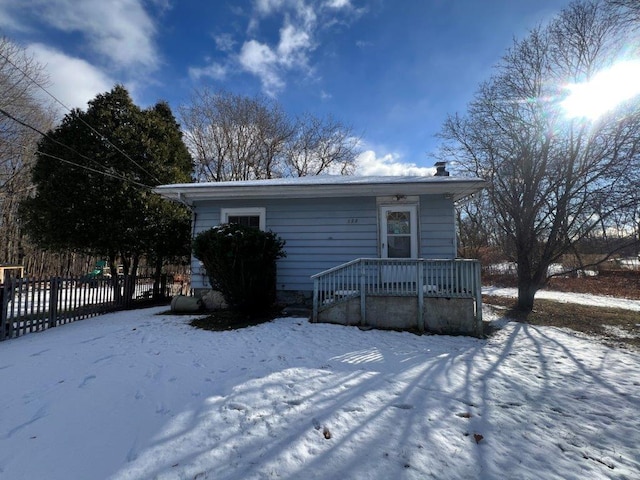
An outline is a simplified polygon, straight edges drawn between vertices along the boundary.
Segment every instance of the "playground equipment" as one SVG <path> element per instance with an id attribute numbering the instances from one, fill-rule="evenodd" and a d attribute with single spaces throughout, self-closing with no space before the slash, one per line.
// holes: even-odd
<path id="1" fill-rule="evenodd" d="M 4 283 L 6 279 L 7 281 L 11 278 L 22 278 L 24 275 L 24 266 L 20 265 L 0 264 L 0 284 Z"/>
<path id="2" fill-rule="evenodd" d="M 91 279 L 105 278 L 106 279 L 111 278 L 111 273 L 110 273 L 107 261 L 103 260 L 98 260 L 95 265 L 94 270 L 85 276 Z"/>
<path id="3" fill-rule="evenodd" d="M 79 283 L 86 283 L 93 286 L 97 286 L 100 280 L 107 280 L 113 278 L 109 270 L 108 262 L 104 260 L 100 260 L 96 262 L 93 270 L 91 272 L 80 277 Z"/>

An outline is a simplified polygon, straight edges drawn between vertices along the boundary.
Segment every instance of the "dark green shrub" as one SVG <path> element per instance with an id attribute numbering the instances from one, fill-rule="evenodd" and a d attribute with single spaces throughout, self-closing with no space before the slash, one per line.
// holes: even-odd
<path id="1" fill-rule="evenodd" d="M 285 242 L 274 233 L 234 224 L 225 224 L 197 234 L 193 242 L 193 254 L 204 264 L 210 283 L 214 289 L 220 291 L 231 309 L 247 313 L 258 313 L 272 307 L 276 298 L 276 260 L 286 256 L 283 249 Z"/>

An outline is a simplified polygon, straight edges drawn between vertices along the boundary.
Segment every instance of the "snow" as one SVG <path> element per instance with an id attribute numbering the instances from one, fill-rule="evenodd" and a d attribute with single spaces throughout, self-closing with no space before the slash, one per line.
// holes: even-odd
<path id="1" fill-rule="evenodd" d="M 500 263 L 490 264 L 485 267 L 487 272 L 494 274 L 513 275 L 517 275 L 517 262 L 502 262 Z M 548 266 L 547 273 L 550 276 L 556 276 L 575 271 L 570 267 L 566 267 L 558 263 L 554 263 Z M 580 276 L 597 276 L 598 274 L 597 270 L 585 269 L 578 269 L 576 273 Z"/>
<path id="2" fill-rule="evenodd" d="M 486 309 L 485 318 L 504 327 L 489 339 L 422 335 L 311 323 L 302 318 L 282 318 L 255 327 L 225 332 L 209 332 L 189 327 L 190 316 L 159 315 L 160 308 L 108 314 L 0 343 L 0 478 L 18 479 L 325 479 L 329 478 L 408 479 L 510 478 L 623 479 L 640 478 L 639 353 L 614 349 L 555 328 L 513 323 Z"/>
<path id="3" fill-rule="evenodd" d="M 313 175 L 298 177 L 287 177 L 267 179 L 236 181 L 208 182 L 174 184 L 162 185 L 156 187 L 160 191 L 170 188 L 208 188 L 272 186 L 338 185 L 346 185 L 363 184 L 367 185 L 376 184 L 435 183 L 450 183 L 462 181 L 479 181 L 479 178 L 444 176 L 434 176 L 430 171 L 428 175 L 407 175 L 403 176 L 393 175 L 382 176 L 346 175 Z"/>
<path id="4" fill-rule="evenodd" d="M 539 290 L 536 294 L 535 299 L 543 299 L 552 300 L 564 303 L 573 303 L 590 306 L 627 309 L 640 312 L 640 300 L 635 300 L 615 297 L 603 296 L 546 290 Z M 518 294 L 517 288 L 488 286 L 482 288 L 482 295 L 490 295 L 517 298 Z"/>

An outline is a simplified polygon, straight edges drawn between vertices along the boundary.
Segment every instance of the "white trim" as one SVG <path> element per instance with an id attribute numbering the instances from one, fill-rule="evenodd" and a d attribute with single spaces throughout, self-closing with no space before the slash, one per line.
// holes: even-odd
<path id="1" fill-rule="evenodd" d="M 221 208 L 220 219 L 221 224 L 228 223 L 229 216 L 259 216 L 259 226 L 260 230 L 265 231 L 266 229 L 266 208 L 262 207 L 244 207 L 240 208 Z"/>
<path id="2" fill-rule="evenodd" d="M 455 202 L 486 187 L 487 182 L 479 178 L 433 177 L 364 177 L 350 176 L 318 177 L 312 176 L 295 178 L 247 181 L 243 182 L 217 182 L 163 185 L 153 188 L 155 192 L 167 198 L 176 200 L 179 194 L 185 203 L 204 200 L 226 200 L 282 198 L 309 198 L 375 196 L 408 197 L 414 195 L 441 194 L 451 196 Z"/>

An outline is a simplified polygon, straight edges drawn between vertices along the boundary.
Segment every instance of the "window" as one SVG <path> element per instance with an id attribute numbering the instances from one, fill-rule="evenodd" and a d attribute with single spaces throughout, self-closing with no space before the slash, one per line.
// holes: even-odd
<path id="1" fill-rule="evenodd" d="M 221 208 L 221 223 L 231 223 L 260 229 L 261 230 L 265 230 L 265 222 L 266 212 L 265 208 L 255 207 L 257 208 Z"/>

